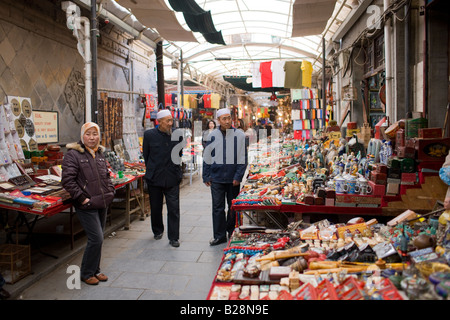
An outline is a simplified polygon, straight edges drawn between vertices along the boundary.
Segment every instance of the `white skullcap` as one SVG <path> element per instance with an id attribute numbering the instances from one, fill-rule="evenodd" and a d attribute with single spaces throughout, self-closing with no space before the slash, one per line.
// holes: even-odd
<path id="1" fill-rule="evenodd" d="M 160 119 L 168 116 L 172 116 L 171 112 L 167 109 L 166 109 L 159 111 L 157 114 L 157 119 Z"/>
<path id="2" fill-rule="evenodd" d="M 227 108 L 221 108 L 223 109 L 219 109 L 216 114 L 216 117 L 219 118 L 220 116 L 228 114 L 231 115 L 231 113 L 229 109 Z"/>

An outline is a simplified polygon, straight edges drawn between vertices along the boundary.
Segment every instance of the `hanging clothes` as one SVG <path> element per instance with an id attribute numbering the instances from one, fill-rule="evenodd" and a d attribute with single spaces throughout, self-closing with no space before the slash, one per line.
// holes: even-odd
<path id="1" fill-rule="evenodd" d="M 178 104 L 178 94 L 176 93 L 172 93 L 172 105 L 177 106 Z"/>
<path id="2" fill-rule="evenodd" d="M 302 62 L 300 61 L 288 61 L 284 63 L 285 79 L 284 88 L 298 89 L 302 88 L 302 69 L 301 71 Z"/>
<path id="3" fill-rule="evenodd" d="M 272 74 L 271 67 L 272 61 L 267 61 L 269 62 L 264 62 L 260 63 L 261 81 L 261 88 L 268 88 L 273 87 L 272 80 Z"/>
<path id="4" fill-rule="evenodd" d="M 167 107 L 172 106 L 172 94 L 165 94 L 165 106 Z"/>
<path id="5" fill-rule="evenodd" d="M 261 80 L 260 63 L 258 62 L 253 62 L 255 63 L 251 63 L 252 81 L 252 87 L 255 88 L 261 88 Z"/>
<path id="6" fill-rule="evenodd" d="M 312 84 L 312 72 L 313 70 L 311 62 L 303 60 L 302 63 L 301 69 L 302 71 L 302 85 L 305 87 L 311 88 Z"/>
<path id="7" fill-rule="evenodd" d="M 198 105 L 196 94 L 190 94 L 189 97 L 189 102 L 190 108 L 195 109 L 199 106 Z"/>
<path id="8" fill-rule="evenodd" d="M 191 108 L 190 105 L 189 95 L 188 94 L 184 94 L 183 97 L 183 107 L 187 109 L 190 109 Z"/>
<path id="9" fill-rule="evenodd" d="M 273 87 L 279 87 L 283 88 L 285 85 L 285 71 L 284 67 L 285 63 L 284 61 L 274 60 L 276 61 L 272 61 L 271 65 L 272 77 L 272 83 Z"/>
<path id="10" fill-rule="evenodd" d="M 204 94 L 203 97 L 204 108 L 211 108 L 211 94 Z"/>
<path id="11" fill-rule="evenodd" d="M 211 108 L 215 109 L 219 109 L 220 107 L 220 102 L 221 98 L 220 94 L 214 93 L 212 94 L 211 95 Z"/>
<path id="12" fill-rule="evenodd" d="M 196 99 L 197 97 L 198 108 L 204 108 L 203 94 L 201 93 L 202 94 L 197 94 L 197 96 Z"/>

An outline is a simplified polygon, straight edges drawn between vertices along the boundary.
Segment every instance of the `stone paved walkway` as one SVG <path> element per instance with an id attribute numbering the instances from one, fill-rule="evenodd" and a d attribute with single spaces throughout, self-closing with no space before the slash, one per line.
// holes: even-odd
<path id="1" fill-rule="evenodd" d="M 131 300 L 176 300 L 180 299 L 197 300 L 202 300 L 206 299 L 216 272 L 220 264 L 223 250 L 227 244 L 210 247 L 209 242 L 212 236 L 211 199 L 210 190 L 201 181 L 201 177 L 195 175 L 192 185 L 188 183 L 181 188 L 180 197 L 181 215 L 180 248 L 170 247 L 166 232 L 161 240 L 154 240 L 150 227 L 150 217 L 142 221 L 136 219 L 132 222 L 129 230 L 120 229 L 106 236 L 104 241 L 101 267 L 103 272 L 110 277 L 108 281 L 92 287 L 81 282 L 81 289 L 68 289 L 67 280 L 71 274 L 67 273 L 68 266 L 73 265 L 80 266 L 83 250 L 59 267 L 22 292 L 16 299 L 31 300 L 37 299 L 44 300 L 106 300 L 110 299 Z"/>

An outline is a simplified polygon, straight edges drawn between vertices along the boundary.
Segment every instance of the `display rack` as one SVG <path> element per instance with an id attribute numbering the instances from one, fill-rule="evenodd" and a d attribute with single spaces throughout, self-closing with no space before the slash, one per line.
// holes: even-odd
<path id="1" fill-rule="evenodd" d="M 322 102 L 320 99 L 320 90 L 304 88 L 305 89 L 291 89 L 291 95 L 292 105 L 291 118 L 293 121 L 293 128 L 296 139 L 308 139 L 312 138 L 316 131 L 323 128 L 323 122 L 322 120 L 325 116 L 322 106 Z"/>

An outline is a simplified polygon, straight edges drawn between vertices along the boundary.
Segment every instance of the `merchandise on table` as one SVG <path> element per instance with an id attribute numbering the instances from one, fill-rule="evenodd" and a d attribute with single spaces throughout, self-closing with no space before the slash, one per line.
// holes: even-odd
<path id="1" fill-rule="evenodd" d="M 416 215 L 391 226 L 379 223 L 374 219 L 366 221 L 360 217 L 349 220 L 346 224 L 332 224 L 326 219 L 313 224 L 299 223 L 291 223 L 286 230 L 257 228 L 243 226 L 235 229 L 228 245 L 224 250 L 224 255 L 208 298 L 220 300 L 392 300 L 415 299 L 447 299 L 449 291 L 450 264 L 450 215 L 441 211 L 427 217 Z"/>
<path id="2" fill-rule="evenodd" d="M 399 152 L 398 145 L 414 149 L 425 143 L 424 140 L 430 140 L 426 146 L 449 151 L 442 142 L 435 139 L 405 139 L 403 135 L 397 134 L 398 138 L 394 149 L 391 141 L 383 142 L 378 139 L 370 139 L 366 152 L 363 145 L 354 140 L 339 139 L 339 145 L 335 145 L 337 139 L 306 141 L 284 138 L 270 141 L 262 140 L 257 144 L 251 145 L 249 149 L 249 174 L 238 197 L 233 201 L 236 211 L 242 206 L 277 206 L 281 204 L 294 205 L 308 205 L 332 207 L 347 207 L 380 208 L 408 209 L 410 201 L 416 210 L 431 210 L 434 203 L 429 200 L 443 198 L 446 192 L 446 185 L 437 177 L 441 164 L 436 150 L 428 152 L 426 161 L 417 160 Z M 430 161 L 431 154 L 436 156 L 435 161 Z"/>

